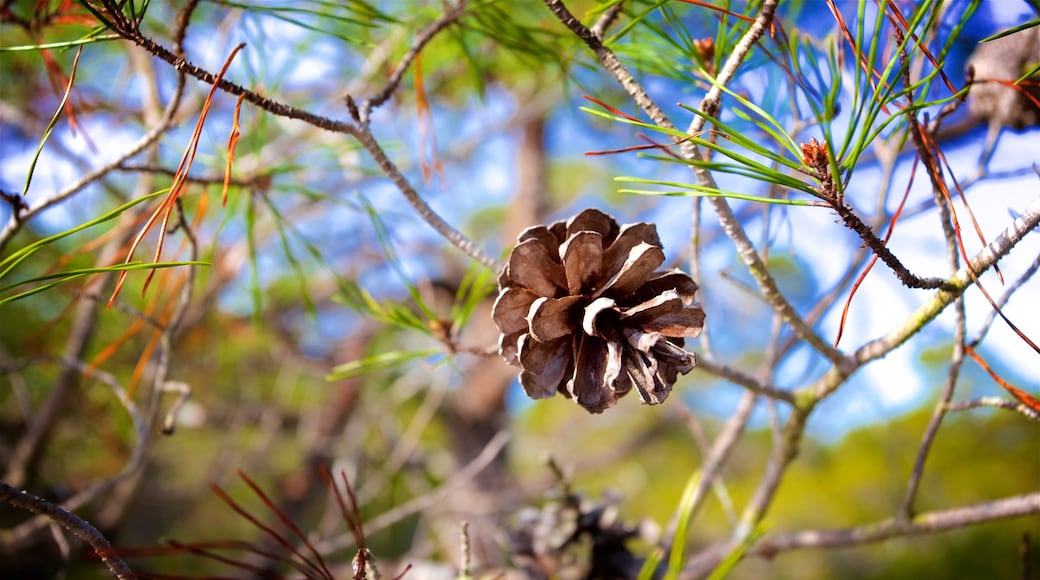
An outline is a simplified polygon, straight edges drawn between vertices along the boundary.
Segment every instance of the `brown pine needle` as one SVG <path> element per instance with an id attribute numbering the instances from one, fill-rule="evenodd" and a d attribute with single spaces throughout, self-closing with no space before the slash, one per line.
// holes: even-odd
<path id="1" fill-rule="evenodd" d="M 227 197 L 231 179 L 231 174 L 232 166 L 235 156 L 236 147 L 240 136 L 240 119 L 241 107 L 245 97 L 245 94 L 239 94 L 234 111 L 233 119 L 233 123 L 229 137 L 227 152 L 227 159 L 221 199 L 222 207 L 226 207 L 227 203 Z"/>
<path id="2" fill-rule="evenodd" d="M 194 160 L 203 126 L 211 107 L 214 96 L 231 63 L 239 51 L 245 47 L 245 43 L 241 43 L 233 49 L 219 73 L 204 104 L 191 139 L 178 168 L 169 192 L 152 214 L 132 242 L 124 263 L 128 264 L 132 261 L 133 255 L 143 239 L 162 216 L 162 223 L 154 257 L 155 262 L 159 261 L 171 215 L 184 188 L 186 177 Z M 124 270 L 120 273 L 114 290 L 107 306 L 111 307 L 121 290 L 126 278 L 128 271 Z M 154 268 L 149 274 L 142 289 L 142 295 L 146 292 L 155 272 Z"/>
<path id="3" fill-rule="evenodd" d="M 1040 400 L 1026 392 L 1015 387 L 998 375 L 976 352 L 970 345 L 965 345 L 965 352 L 990 375 L 993 380 L 999 385 L 1005 389 L 1017 400 L 1021 403 L 1034 411 L 1040 413 Z"/>

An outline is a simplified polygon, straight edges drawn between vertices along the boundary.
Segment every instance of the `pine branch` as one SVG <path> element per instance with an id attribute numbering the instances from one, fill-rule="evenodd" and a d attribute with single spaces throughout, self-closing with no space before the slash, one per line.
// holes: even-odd
<path id="1" fill-rule="evenodd" d="M 114 554 L 114 550 L 109 542 L 94 526 L 70 512 L 54 504 L 36 496 L 17 489 L 4 482 L 0 482 L 0 500 L 20 508 L 45 517 L 60 525 L 91 546 L 95 552 L 108 567 L 111 572 L 119 579 L 133 579 L 137 577 L 124 562 Z"/>

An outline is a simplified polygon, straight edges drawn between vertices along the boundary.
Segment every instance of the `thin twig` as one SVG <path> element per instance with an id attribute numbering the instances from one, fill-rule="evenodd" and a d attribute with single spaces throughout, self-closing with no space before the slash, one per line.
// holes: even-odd
<path id="1" fill-rule="evenodd" d="M 938 289 L 953 290 L 953 286 L 949 281 L 936 277 L 922 278 L 910 272 L 894 254 L 888 248 L 884 241 L 877 237 L 873 230 L 856 215 L 850 207 L 839 201 L 834 201 L 832 207 L 838 214 L 847 228 L 855 232 L 878 257 L 888 267 L 904 286 L 914 289 Z"/>
<path id="2" fill-rule="evenodd" d="M 187 30 L 193 14 L 199 3 L 199 0 L 187 0 L 182 8 L 178 13 L 176 20 L 176 26 L 172 36 L 173 42 L 173 52 L 181 57 L 185 56 L 184 41 L 187 35 Z"/>
<path id="3" fill-rule="evenodd" d="M 920 444 L 904 498 L 898 512 L 899 517 L 908 518 L 912 517 L 913 503 L 923 476 L 925 463 L 939 428 L 947 412 L 949 404 L 953 397 L 960 370 L 964 360 L 965 349 L 964 345 L 966 332 L 966 319 L 963 299 L 957 299 L 954 345 L 950 363 L 947 370 L 947 375 L 942 392 L 931 417 Z"/>
<path id="4" fill-rule="evenodd" d="M 898 326 L 885 335 L 863 345 L 855 352 L 854 357 L 858 366 L 886 355 L 913 336 L 938 315 L 971 285 L 973 277 L 978 276 L 991 267 L 1001 258 L 1010 252 L 1013 247 L 1040 224 L 1040 197 L 1037 197 L 1005 230 L 984 248 L 966 265 L 961 267 L 954 276 L 950 278 L 956 289 L 952 291 L 939 290 Z"/>
<path id="5" fill-rule="evenodd" d="M 1003 294 L 996 302 L 998 308 L 1003 308 L 1014 294 L 1017 291 L 1040 270 L 1040 252 L 1037 257 L 1021 276 L 1020 276 L 1011 284 L 1007 286 Z M 997 317 L 997 309 L 992 309 L 973 340 L 969 344 L 970 347 L 975 348 L 982 342 Z"/>
<path id="6" fill-rule="evenodd" d="M 398 168 L 387 156 L 366 125 L 355 129 L 354 135 L 381 169 L 394 183 L 419 216 L 442 236 L 468 256 L 496 273 L 501 269 L 501 264 L 496 260 L 486 255 L 481 248 L 438 215 L 426 202 L 405 177 Z"/>
<path id="7" fill-rule="evenodd" d="M 782 431 L 780 441 L 775 444 L 766 465 L 764 473 L 751 499 L 742 512 L 740 524 L 734 532 L 732 539 L 738 543 L 743 542 L 765 516 L 787 468 L 796 456 L 808 417 L 813 407 L 795 408 Z M 846 377 L 841 377 L 839 383 L 844 382 Z"/>
<path id="8" fill-rule="evenodd" d="M 398 88 L 405 72 L 418 57 L 427 44 L 439 33 L 456 22 L 463 16 L 468 4 L 468 0 L 459 0 L 458 4 L 449 10 L 441 17 L 418 33 L 410 48 L 394 68 L 382 89 L 372 96 L 361 103 L 359 110 L 359 119 L 363 124 L 367 124 L 371 111 L 388 101 Z"/>
<path id="9" fill-rule="evenodd" d="M 481 452 L 469 463 L 460 469 L 439 487 L 424 495 L 412 499 L 374 518 L 365 524 L 366 533 L 370 535 L 388 527 L 405 518 L 430 508 L 443 501 L 444 497 L 476 476 L 496 458 L 511 438 L 508 430 L 502 430 L 490 439 Z M 344 549 L 353 545 L 354 540 L 352 536 L 348 534 L 324 541 L 316 547 L 320 553 L 326 554 Z"/>
<path id="10" fill-rule="evenodd" d="M 692 519 L 707 496 L 708 489 L 719 480 L 719 475 L 729 456 L 746 427 L 748 420 L 757 400 L 757 395 L 751 392 L 746 392 L 742 397 L 733 415 L 727 420 L 726 425 L 715 440 L 710 452 L 701 465 L 701 477 L 695 490 L 689 517 Z"/>
<path id="11" fill-rule="evenodd" d="M 925 464 L 940 426 L 946 414 L 948 404 L 952 401 L 965 353 L 966 329 L 966 313 L 963 296 L 956 298 L 955 315 L 954 344 L 944 386 L 940 398 L 935 407 L 920 444 L 904 498 L 897 513 L 897 517 L 908 519 L 912 517 L 913 506 L 924 471 Z M 947 259 L 951 270 L 955 273 L 959 265 L 957 234 L 953 226 L 953 216 L 944 198 L 941 166 L 931 167 L 935 160 L 930 149 L 926 144 L 917 120 L 912 115 L 909 119 L 910 129 L 931 181 L 934 201 L 938 210 L 947 250 Z M 897 26 L 897 38 L 900 48 L 900 57 L 903 67 L 903 81 L 906 88 L 908 110 L 913 111 L 913 97 L 909 58 Z"/>
<path id="12" fill-rule="evenodd" d="M 324 117 L 296 107 L 268 98 L 226 79 L 221 79 L 217 87 L 227 93 L 238 96 L 243 95 L 245 99 L 259 108 L 278 116 L 299 120 L 331 132 L 353 135 L 357 127 L 352 123 Z M 173 66 L 176 70 L 212 85 L 216 82 L 218 76 L 177 55 L 165 47 L 135 31 L 115 30 L 129 40 L 142 47 L 150 53 Z"/>
<path id="13" fill-rule="evenodd" d="M 179 106 L 183 92 L 183 86 L 179 83 L 175 92 L 168 104 L 161 121 L 124 153 L 114 160 L 92 171 L 81 178 L 74 184 L 57 193 L 34 204 L 28 209 L 21 212 L 14 212 L 6 225 L 0 231 L 0 254 L 2 254 L 7 244 L 28 220 L 45 210 L 58 204 L 73 196 L 119 167 L 123 163 L 155 143 L 164 134 L 171 128 L 176 111 Z"/>
<path id="14" fill-rule="evenodd" d="M 1000 408 L 1016 412 L 1034 421 L 1040 421 L 1040 414 L 1024 404 L 996 397 L 982 397 L 972 400 L 949 404 L 946 408 L 948 412 L 956 412 L 985 407 L 993 407 Z"/>
<path id="15" fill-rule="evenodd" d="M 423 199 L 386 155 L 364 123 L 357 124 L 321 116 L 263 96 L 242 86 L 223 78 L 219 79 L 216 75 L 186 60 L 165 47 L 146 37 L 133 27 L 121 26 L 119 22 L 108 22 L 111 28 L 150 53 L 172 65 L 175 69 L 209 84 L 217 84 L 218 88 L 229 94 L 241 96 L 261 109 L 278 116 L 299 120 L 330 132 L 346 134 L 357 138 L 384 172 L 394 183 L 423 220 L 429 224 L 442 236 L 469 256 L 494 271 L 501 269 L 497 261 L 489 257 L 474 243 L 440 217 Z M 447 25 L 461 17 L 465 2 L 461 2 L 457 7 L 428 28 L 412 47 L 419 51 L 436 33 L 445 29 Z M 410 59 L 403 62 L 395 81 L 388 83 L 387 88 L 396 88 Z M 112 164 L 108 170 L 117 166 L 128 157 L 124 157 L 117 163 Z M 4 240 L 4 232 L 0 232 L 0 251 Z M 378 94 L 373 103 L 378 103 Z"/>
<path id="16" fill-rule="evenodd" d="M 853 528 L 821 530 L 809 530 L 769 536 L 759 541 L 747 551 L 747 555 L 771 558 L 782 552 L 800 549 L 818 549 L 857 546 L 916 535 L 932 534 L 988 522 L 1040 513 L 1040 492 L 948 509 L 923 513 L 910 520 L 897 518 Z M 684 577 L 701 577 L 714 567 L 717 561 L 731 551 L 736 544 L 731 540 L 711 546 L 688 563 L 684 570 Z"/>
<path id="17" fill-rule="evenodd" d="M 813 331 L 797 313 L 781 292 L 771 274 L 724 198 L 712 197 L 708 200 L 714 207 L 724 231 L 737 248 L 738 253 L 762 290 L 766 299 L 791 327 L 797 336 L 811 345 L 836 365 L 846 366 L 847 362 L 843 356 Z M 677 128 L 608 47 L 575 17 L 560 0 L 543 0 L 547 6 L 561 22 L 583 41 L 596 55 L 604 69 L 618 81 L 637 105 L 661 128 L 673 129 Z M 701 110 L 709 114 L 717 110 L 723 87 L 732 79 L 743 60 L 771 23 L 778 0 L 767 0 L 762 6 L 758 17 L 737 45 L 722 68 L 715 83 L 701 103 Z M 674 139 L 687 160 L 698 160 L 702 158 L 699 148 L 687 139 Z M 694 172 L 700 185 L 717 188 L 711 172 L 701 167 L 695 167 Z M 703 116 L 697 116 L 688 129 L 686 134 L 698 134 L 705 123 Z"/>
<path id="18" fill-rule="evenodd" d="M 589 31 L 598 39 L 602 40 L 606 31 L 616 20 L 620 14 L 624 4 L 624 0 L 618 2 L 606 10 L 592 27 Z"/>
<path id="19" fill-rule="evenodd" d="M 164 167 L 148 165 L 130 164 L 125 163 L 111 169 L 117 171 L 126 172 L 147 173 L 172 177 L 179 175 L 175 170 Z M 182 177 L 184 182 L 204 185 L 223 184 L 225 180 L 223 175 L 215 175 L 198 177 L 186 176 Z M 249 179 L 231 179 L 228 184 L 240 187 L 244 187 L 253 186 L 262 180 L 269 179 L 269 175 L 255 175 Z"/>
<path id="20" fill-rule="evenodd" d="M 460 526 L 460 549 L 461 571 L 460 578 L 466 580 L 471 580 L 473 577 L 473 570 L 471 548 L 469 532 L 469 522 L 463 521 Z"/>
<path id="21" fill-rule="evenodd" d="M 792 405 L 797 403 L 793 392 L 769 384 L 765 384 L 753 377 L 729 366 L 704 357 L 698 357 L 697 368 L 743 387 L 756 394 L 782 401 Z"/>
<path id="22" fill-rule="evenodd" d="M 997 520 L 1040 513 L 1040 492 L 949 509 L 923 513 L 910 520 L 895 518 L 869 525 L 854 528 L 827 530 L 810 530 L 774 536 L 765 538 L 750 550 L 750 554 L 769 557 L 777 553 L 796 549 L 852 546 L 878 542 L 901 537 L 934 533 Z"/>
<path id="23" fill-rule="evenodd" d="M 691 234 L 689 244 L 689 275 L 699 287 L 704 288 L 701 264 L 701 250 L 703 242 L 702 235 L 702 217 L 703 197 L 699 196 L 693 198 L 691 214 Z M 711 338 L 711 324 L 705 326 L 699 340 L 700 351 L 707 357 L 714 357 Z M 710 311 L 703 291 L 700 300 L 702 309 Z"/>
<path id="24" fill-rule="evenodd" d="M 70 397 L 78 387 L 81 376 L 80 371 L 72 366 L 64 365 L 33 420 L 10 454 L 3 479 L 15 487 L 20 487 L 30 480 L 45 449 L 55 426 Z M 75 305 L 72 324 L 65 343 L 63 359 L 71 361 L 82 360 L 97 329 L 98 305 L 90 301 L 82 300 Z M 107 267 L 117 256 L 122 240 L 117 237 L 105 246 L 94 264 Z M 92 293 L 100 290 L 108 277 L 98 276 L 87 281 L 87 292 Z"/>
<path id="25" fill-rule="evenodd" d="M 19 490 L 3 482 L 0 482 L 0 500 L 44 517 L 60 525 L 91 546 L 99 557 L 116 577 L 122 579 L 132 579 L 136 577 L 127 565 L 116 555 L 110 543 L 94 526 L 70 512 L 56 505 L 34 495 Z"/>

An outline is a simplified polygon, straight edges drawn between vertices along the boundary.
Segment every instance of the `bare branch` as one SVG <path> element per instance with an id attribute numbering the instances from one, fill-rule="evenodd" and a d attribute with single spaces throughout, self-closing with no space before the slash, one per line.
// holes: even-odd
<path id="1" fill-rule="evenodd" d="M 899 517 L 908 518 L 912 516 L 913 504 L 921 480 L 924 474 L 924 466 L 941 423 L 945 416 L 949 404 L 953 397 L 960 370 L 964 360 L 966 330 L 965 326 L 966 322 L 963 299 L 958 299 L 956 311 L 957 317 L 953 349 L 950 363 L 947 369 L 947 375 L 943 389 L 922 439 L 903 501 L 899 509 Z"/>
<path id="2" fill-rule="evenodd" d="M 380 106 L 390 99 L 399 86 L 404 74 L 419 55 L 426 45 L 439 33 L 456 22 L 463 16 L 468 4 L 468 0 L 459 0 L 458 4 L 434 22 L 419 32 L 408 51 L 397 64 L 387 80 L 386 84 L 376 94 L 362 102 L 359 112 L 359 118 L 362 123 L 367 123 L 372 110 Z"/>
<path id="3" fill-rule="evenodd" d="M 856 233 L 906 287 L 916 289 L 937 289 L 954 290 L 954 286 L 950 282 L 938 277 L 922 278 L 909 271 L 880 238 L 855 214 L 853 210 L 842 202 L 835 200 L 832 206 L 842 220 L 846 227 Z"/>
<path id="4" fill-rule="evenodd" d="M 1038 197 L 1004 231 L 974 257 L 968 265 L 961 267 L 950 280 L 956 289 L 952 291 L 942 290 L 937 292 L 902 323 L 886 335 L 869 342 L 858 349 L 854 356 L 857 366 L 882 357 L 905 342 L 938 315 L 971 285 L 971 275 L 968 268 L 978 276 L 991 267 L 1029 233 L 1040 224 L 1040 197 Z"/>
<path id="5" fill-rule="evenodd" d="M 3 482 L 0 482 L 0 499 L 15 506 L 45 517 L 61 526 L 91 546 L 113 574 L 119 579 L 132 579 L 136 577 L 127 565 L 115 555 L 111 545 L 105 537 L 92 525 L 70 512 L 37 496 L 21 491 Z"/>
<path id="6" fill-rule="evenodd" d="M 910 520 L 896 518 L 863 527 L 829 530 L 811 530 L 779 535 L 765 538 L 750 550 L 751 554 L 769 557 L 779 552 L 797 549 L 838 547 L 860 545 L 914 535 L 931 534 L 986 522 L 1040 513 L 1040 492 L 945 510 L 922 513 Z"/>
<path id="7" fill-rule="evenodd" d="M 1007 286 L 1004 292 L 996 302 L 997 308 L 1003 308 L 1014 294 L 1016 292 L 1040 270 L 1040 255 L 1039 253 L 1033 262 L 1014 282 Z M 997 309 L 993 309 L 989 313 L 986 319 L 974 339 L 970 342 L 969 346 L 973 348 L 977 347 L 985 337 L 997 317 Z"/>
<path id="8" fill-rule="evenodd" d="M 115 31 L 159 58 L 169 63 L 177 70 L 210 84 L 216 83 L 222 91 L 235 95 L 242 95 L 245 99 L 263 110 L 279 116 L 300 120 L 327 131 L 354 136 L 366 148 L 383 171 L 394 183 L 423 220 L 430 224 L 435 230 L 466 254 L 494 271 L 500 269 L 497 261 L 485 255 L 479 247 L 440 217 L 422 198 L 385 154 L 363 122 L 365 116 L 360 114 L 361 125 L 324 117 L 260 95 L 238 84 L 221 78 L 218 84 L 216 75 L 191 63 L 163 46 L 144 36 L 136 28 L 119 26 L 115 23 L 110 23 Z M 461 1 L 458 6 L 423 32 L 413 45 L 413 51 L 398 67 L 384 91 L 396 89 L 400 81 L 400 76 L 422 48 L 438 33 L 461 16 L 466 3 Z M 383 98 L 381 93 L 371 102 L 373 107 L 389 98 L 389 93 Z M 128 157 L 124 157 L 105 171 L 113 170 Z M 4 240 L 4 233 L 0 231 L 0 251 Z"/>
<path id="9" fill-rule="evenodd" d="M 259 108 L 276 115 L 299 120 L 331 132 L 353 135 L 357 129 L 354 124 L 321 116 L 278 101 L 270 99 L 226 79 L 221 79 L 218 86 L 224 92 L 235 95 L 244 95 L 245 99 Z M 178 56 L 165 47 L 144 36 L 136 30 L 115 29 L 125 38 L 140 46 L 155 56 L 167 62 L 177 70 L 211 85 L 218 81 L 216 75 Z"/>
<path id="10" fill-rule="evenodd" d="M 747 392 L 741 399 L 736 410 L 727 422 L 723 430 L 716 439 L 708 455 L 701 465 L 701 476 L 691 502 L 690 517 L 692 519 L 707 496 L 708 488 L 717 482 L 722 468 L 729 458 L 731 452 L 745 429 L 748 420 L 757 400 L 757 396 L 751 392 Z"/>
<path id="11" fill-rule="evenodd" d="M 607 29 L 616 21 L 622 10 L 624 3 L 623 1 L 619 1 L 604 12 L 595 24 L 589 31 L 597 38 L 602 40 Z"/>
<path id="12" fill-rule="evenodd" d="M 115 160 L 88 173 L 73 185 L 35 204 L 30 208 L 21 212 L 13 211 L 11 217 L 0 231 L 0 254 L 4 251 L 7 244 L 28 220 L 43 211 L 68 199 L 116 169 L 123 163 L 157 142 L 159 138 L 171 128 L 183 94 L 183 83 L 178 83 L 174 94 L 167 105 L 160 122 L 146 133 L 141 139 Z"/>
<path id="13" fill-rule="evenodd" d="M 704 357 L 698 357 L 697 368 L 741 386 L 756 394 L 783 401 L 792 405 L 796 404 L 795 396 L 791 391 L 785 390 L 769 384 L 764 384 L 753 377 L 726 365 Z"/>
<path id="14" fill-rule="evenodd" d="M 949 412 L 963 411 L 983 407 L 993 407 L 1000 408 L 1016 412 L 1034 421 L 1040 421 L 1040 413 L 1038 413 L 1024 404 L 996 397 L 981 397 L 972 400 L 948 404 L 946 408 Z"/>
<path id="15" fill-rule="evenodd" d="M 383 171 L 394 183 L 420 217 L 442 236 L 468 256 L 495 272 L 502 268 L 498 261 L 488 256 L 471 240 L 439 216 L 426 202 L 408 181 L 393 162 L 389 159 L 366 125 L 355 129 L 354 135 Z"/>
<path id="16" fill-rule="evenodd" d="M 966 315 L 963 295 L 956 299 L 955 314 L 954 345 L 944 387 L 922 439 L 903 501 L 896 516 L 907 519 L 912 516 L 913 505 L 923 474 L 926 460 L 947 410 L 947 405 L 952 401 L 965 353 L 966 331 Z M 922 129 L 913 114 L 908 111 L 910 130 L 931 181 L 933 197 L 938 210 L 947 250 L 947 259 L 951 270 L 955 272 L 959 264 L 957 233 L 954 227 L 952 213 L 946 199 L 941 166 L 933 166 L 936 162 L 930 148 L 926 146 Z M 904 66 L 903 79 L 906 87 L 908 110 L 913 111 L 913 98 L 909 59 L 900 29 L 896 27 L 896 35 L 900 48 L 900 58 Z M 944 283 L 941 287 L 949 291 L 949 285 Z"/>
<path id="17" fill-rule="evenodd" d="M 724 198 L 710 196 L 709 201 L 716 211 L 723 229 L 735 245 L 741 258 L 762 289 L 764 295 L 771 305 L 799 337 L 811 345 L 832 362 L 840 366 L 848 366 L 845 357 L 815 333 L 797 313 L 781 292 L 771 274 Z M 606 71 L 613 75 L 637 105 L 661 128 L 676 129 L 676 127 L 628 71 L 611 50 L 573 15 L 560 0 L 543 0 L 558 19 L 593 50 Z M 722 68 L 712 88 L 701 103 L 701 110 L 712 116 L 717 111 L 724 86 L 731 80 L 745 57 L 770 24 L 777 4 L 777 0 L 769 0 L 763 3 L 758 17 L 741 39 Z M 688 140 L 674 139 L 687 160 L 698 160 L 702 158 L 699 148 Z M 710 171 L 701 167 L 694 167 L 694 172 L 700 185 L 718 189 Z M 687 134 L 696 134 L 702 130 L 706 121 L 699 115 L 687 130 Z"/>

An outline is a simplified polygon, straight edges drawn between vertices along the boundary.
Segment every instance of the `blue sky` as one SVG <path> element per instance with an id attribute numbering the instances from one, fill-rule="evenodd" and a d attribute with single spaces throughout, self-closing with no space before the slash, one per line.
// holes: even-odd
<path id="1" fill-rule="evenodd" d="M 602 128 L 603 123 L 578 109 L 588 105 L 577 88 L 566 95 L 549 120 L 547 147 L 556 164 L 589 163 L 596 178 L 553 215 L 564 218 L 589 205 L 610 209 L 621 221 L 652 220 L 657 222 L 669 256 L 679 256 L 690 233 L 691 200 L 680 198 L 619 198 L 610 191 L 612 176 L 629 175 L 689 180 L 685 169 L 627 156 L 587 158 L 583 152 L 636 144 L 635 131 L 621 125 Z M 515 133 L 496 131 L 480 143 L 472 157 L 447 166 L 444 176 L 424 185 L 417 171 L 413 109 L 385 107 L 374 119 L 388 148 L 437 211 L 454 223 L 463 225 L 473 212 L 506 202 L 514 189 Z M 921 353 L 950 344 L 953 319 L 947 312 L 919 339 L 917 347 L 901 349 L 865 368 L 828 403 L 828 412 L 815 415 L 810 431 L 829 437 L 852 426 L 884 420 L 937 398 L 943 377 L 921 365 Z M 318 43 L 305 52 L 279 49 L 309 38 L 298 29 L 273 20 L 247 20 L 227 43 L 211 43 L 202 35 L 189 36 L 190 51 L 202 65 L 217 69 L 229 45 L 244 39 L 252 44 L 242 57 L 243 75 L 273 92 L 286 91 L 296 100 L 301 87 L 315 87 L 315 111 L 342 118 L 338 84 L 316 83 L 336 73 L 333 44 Z M 792 208 L 770 223 L 774 252 L 786 253 L 820 292 L 839 276 L 846 259 L 859 245 L 859 240 L 836 223 L 834 213 L 818 208 Z M 763 330 L 746 324 L 761 307 L 719 274 L 741 275 L 730 245 L 719 242 L 705 252 L 703 290 L 720 359 L 738 364 L 742 354 L 764 346 Z M 841 347 L 851 349 L 892 329 L 931 294 L 902 288 L 886 267 L 878 263 L 855 298 Z M 396 247 L 414 278 L 437 274 L 429 256 L 409 250 L 422 242 L 442 242 L 403 206 L 400 194 L 384 179 L 361 180 L 365 197 L 392 223 Z M 433 105 L 438 141 L 444 151 L 506 124 L 518 107 L 509 93 L 493 89 L 460 111 Z M 1009 211 L 1021 210 L 1040 194 L 1040 180 L 1032 173 L 983 182 L 972 189 L 968 197 L 983 232 L 990 240 L 1010 223 Z M 901 222 L 889 246 L 912 271 L 924 275 L 944 275 L 942 238 L 934 212 L 927 211 Z M 997 369 L 1030 390 L 1040 386 L 1037 356 L 999 321 L 991 330 L 982 351 Z M 350 182 L 352 156 L 328 154 L 339 137 L 310 132 L 292 122 L 277 119 L 284 142 L 293 143 L 301 158 L 324 166 L 328 183 Z M 5 191 L 20 191 L 36 143 L 3 128 L 0 181 Z M 1027 167 L 1040 161 L 1040 133 L 1035 129 L 1022 132 L 1004 131 L 994 156 L 993 169 Z M 1023 20 L 1029 9 L 1025 2 L 984 2 L 967 35 L 973 40 Z M 27 199 L 34 201 L 73 182 L 82 172 L 45 149 Z M 95 190 L 40 216 L 34 226 L 48 232 L 66 228 L 92 214 L 104 198 Z M 731 411 L 741 390 L 730 385 L 715 386 L 709 393 L 692 378 L 682 391 L 691 405 L 724 417 Z M 1040 339 L 1040 317 L 1036 313 L 1040 282 L 1033 280 L 1007 305 L 1005 312 L 1029 336 Z M 360 233 L 349 242 L 374 244 L 364 217 L 349 209 L 336 209 L 308 224 L 316 243 L 343 244 L 319 233 L 332 224 L 350 222 Z M 778 384 L 797 388 L 823 371 L 818 359 L 802 349 L 783 365 Z M 82 118 L 86 132 L 103 143 L 130 143 L 136 132 L 108 116 Z M 1040 254 L 1040 235 L 1028 237 L 1000 264 L 1009 283 Z M 648 86 L 665 92 L 659 99 L 681 126 L 690 120 L 674 103 L 696 104 L 700 94 L 686 87 L 650 82 Z M 977 129 L 945 149 L 953 167 L 974 169 L 983 129 Z M 51 138 L 98 165 L 120 152 L 118 147 L 93 151 L 63 123 Z M 214 116 L 207 128 L 201 155 L 219 168 L 229 119 Z M 858 171 L 847 195 L 853 200 L 871 200 L 879 175 L 878 169 L 868 166 Z M 973 336 L 992 310 L 974 288 L 967 295 L 969 336 Z M 1002 394 L 969 362 L 964 370 L 979 394 Z M 394 277 L 379 269 L 364 278 L 373 287 L 394 288 Z M 837 309 L 819 324 L 819 332 L 828 340 L 838 331 Z M 918 175 L 910 200 L 925 200 L 932 194 L 923 175 Z M 952 57 L 946 69 L 959 72 L 971 43 L 967 42 Z M 176 156 L 190 126 L 165 142 L 167 154 Z M 911 157 L 905 156 L 896 170 L 895 184 L 906 184 Z M 308 342 L 320 345 L 329 328 L 309 327 Z M 822 10 L 806 14 L 805 26 L 817 19 L 830 26 L 830 15 Z M 1002 289 L 992 272 L 982 279 L 992 294 L 999 295 Z M 753 240 L 761 237 L 764 222 L 755 219 L 747 225 Z M 274 268 L 283 262 L 274 246 L 263 259 Z M 479 241 L 494 254 L 501 249 L 492 235 Z M 794 301 L 803 312 L 813 303 L 812 293 Z M 980 248 L 974 237 L 965 237 L 969 255 Z M 249 309 L 248 301 L 226 302 L 228 308 Z M 131 98 L 135 93 L 135 79 L 123 79 Z M 7 223 L 9 211 L 0 207 L 0 223 Z M 241 164 L 262 162 L 243 154 Z M 714 218 L 708 210 L 705 223 L 711 228 Z M 204 90 L 194 86 L 195 99 Z"/>

